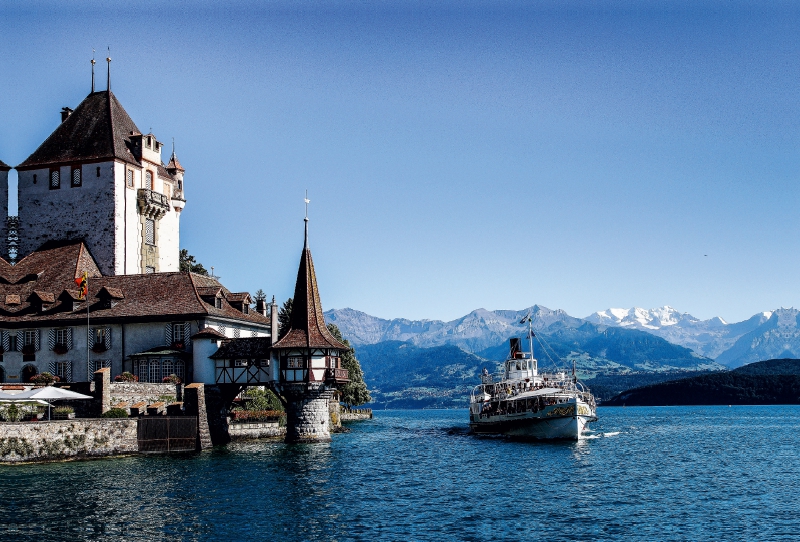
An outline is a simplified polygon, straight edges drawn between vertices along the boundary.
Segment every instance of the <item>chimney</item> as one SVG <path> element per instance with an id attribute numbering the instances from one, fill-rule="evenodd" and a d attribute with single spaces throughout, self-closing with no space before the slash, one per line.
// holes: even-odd
<path id="1" fill-rule="evenodd" d="M 72 109 L 68 107 L 63 107 L 61 113 L 61 121 L 62 123 L 73 113 Z"/>
<path id="2" fill-rule="evenodd" d="M 271 336 L 273 344 L 278 341 L 278 308 L 277 306 L 274 295 L 272 301 L 270 308 L 271 328 Z"/>
<path id="3" fill-rule="evenodd" d="M 266 317 L 267 315 L 267 304 L 265 299 L 257 298 L 256 301 L 256 311 L 262 315 Z"/>

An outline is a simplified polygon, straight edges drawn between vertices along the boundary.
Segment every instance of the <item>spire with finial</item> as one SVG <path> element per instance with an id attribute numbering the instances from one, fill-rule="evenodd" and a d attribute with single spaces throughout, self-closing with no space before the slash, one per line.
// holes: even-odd
<path id="1" fill-rule="evenodd" d="M 304 217 L 305 228 L 304 249 L 308 248 L 308 204 L 311 202 L 308 198 L 308 192 L 306 188 L 304 201 L 305 203 L 305 219 Z"/>
<path id="2" fill-rule="evenodd" d="M 305 227 L 305 243 L 301 255 L 293 299 L 292 310 L 289 321 L 290 328 L 286 335 L 273 345 L 273 348 L 331 348 L 341 350 L 348 350 L 349 348 L 332 336 L 325 323 L 311 251 L 308 247 L 308 219 L 307 208 L 309 201 L 306 190 L 305 202 L 306 206 Z"/>
<path id="3" fill-rule="evenodd" d="M 108 48 L 108 53 L 109 55 L 106 60 L 108 65 L 107 70 L 107 91 L 110 92 L 110 65 L 111 61 L 110 52 L 110 45 Z"/>
<path id="4" fill-rule="evenodd" d="M 95 66 L 96 62 L 94 56 L 95 58 L 95 50 L 93 47 L 93 55 L 91 61 L 91 92 L 94 93 L 95 91 Z"/>

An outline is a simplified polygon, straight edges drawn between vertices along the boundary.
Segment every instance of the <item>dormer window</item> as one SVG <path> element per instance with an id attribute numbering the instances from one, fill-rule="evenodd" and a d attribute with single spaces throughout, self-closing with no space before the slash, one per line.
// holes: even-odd
<path id="1" fill-rule="evenodd" d="M 222 308 L 222 299 L 219 297 L 215 297 L 214 304 L 215 308 L 220 309 Z"/>
<path id="2" fill-rule="evenodd" d="M 72 171 L 71 187 L 80 187 L 82 184 L 81 173 L 81 169 L 79 168 L 75 168 Z"/>
<path id="3" fill-rule="evenodd" d="M 50 186 L 49 184 L 50 189 L 60 189 L 60 172 L 57 168 L 50 171 Z"/>
<path id="4" fill-rule="evenodd" d="M 149 136 L 147 136 L 145 145 L 148 149 L 151 148 L 152 143 L 151 142 L 152 138 Z"/>

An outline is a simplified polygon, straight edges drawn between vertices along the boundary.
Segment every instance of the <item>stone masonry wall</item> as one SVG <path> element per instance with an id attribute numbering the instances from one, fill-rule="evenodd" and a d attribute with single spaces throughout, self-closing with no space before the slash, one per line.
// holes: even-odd
<path id="1" fill-rule="evenodd" d="M 287 396 L 288 403 L 286 408 L 287 416 L 286 442 L 327 442 L 331 441 L 330 430 L 331 421 L 330 417 L 329 402 L 332 395 L 330 390 L 324 391 L 309 391 L 301 395 L 293 397 L 291 393 Z"/>
<path id="2" fill-rule="evenodd" d="M 242 440 L 266 438 L 283 437 L 286 435 L 286 428 L 280 426 L 278 422 L 256 422 L 254 423 L 229 423 L 228 428 L 228 432 L 232 441 L 237 440 Z"/>
<path id="3" fill-rule="evenodd" d="M 29 423 L 0 423 L 0 463 L 13 463 L 31 461 L 62 460 L 72 458 L 95 457 L 138 453 L 137 430 L 137 419 L 76 419 L 71 420 Z"/>
<path id="4" fill-rule="evenodd" d="M 142 383 L 134 383 L 110 382 L 110 400 L 112 405 L 122 402 L 133 404 L 142 401 L 150 403 L 158 401 L 161 397 L 170 396 L 178 400 L 176 388 L 176 384 Z"/>

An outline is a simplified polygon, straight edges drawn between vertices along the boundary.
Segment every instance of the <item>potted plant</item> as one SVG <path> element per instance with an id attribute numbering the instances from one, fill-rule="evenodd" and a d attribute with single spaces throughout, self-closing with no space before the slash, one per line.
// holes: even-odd
<path id="1" fill-rule="evenodd" d="M 61 406 L 53 408 L 53 419 L 75 419 L 75 413 L 73 407 L 67 406 Z"/>
<path id="2" fill-rule="evenodd" d="M 60 381 L 60 378 L 48 372 L 44 372 L 33 376 L 30 380 L 30 382 L 39 385 L 43 385 L 48 386 Z"/>
<path id="3" fill-rule="evenodd" d="M 139 380 L 138 376 L 134 375 L 131 373 L 126 371 L 119 375 L 114 377 L 115 382 L 127 382 L 129 383 L 134 382 L 138 382 Z"/>
<path id="4" fill-rule="evenodd" d="M 101 353 L 106 351 L 107 349 L 104 342 L 96 342 L 92 347 L 92 351 L 96 353 Z"/>
<path id="5" fill-rule="evenodd" d="M 33 344 L 27 344 L 22 346 L 22 353 L 25 355 L 34 355 L 36 351 L 35 345 Z"/>
<path id="6" fill-rule="evenodd" d="M 174 341 L 172 344 L 172 348 L 173 348 L 177 350 L 183 350 L 185 346 L 184 342 L 182 341 Z"/>
<path id="7" fill-rule="evenodd" d="M 68 348 L 66 344 L 60 343 L 56 343 L 53 348 L 52 350 L 57 354 L 62 355 L 67 353 L 68 352 Z"/>
<path id="8" fill-rule="evenodd" d="M 179 384 L 181 383 L 181 379 L 177 375 L 173 374 L 170 375 L 165 377 L 162 380 L 163 383 Z"/>

